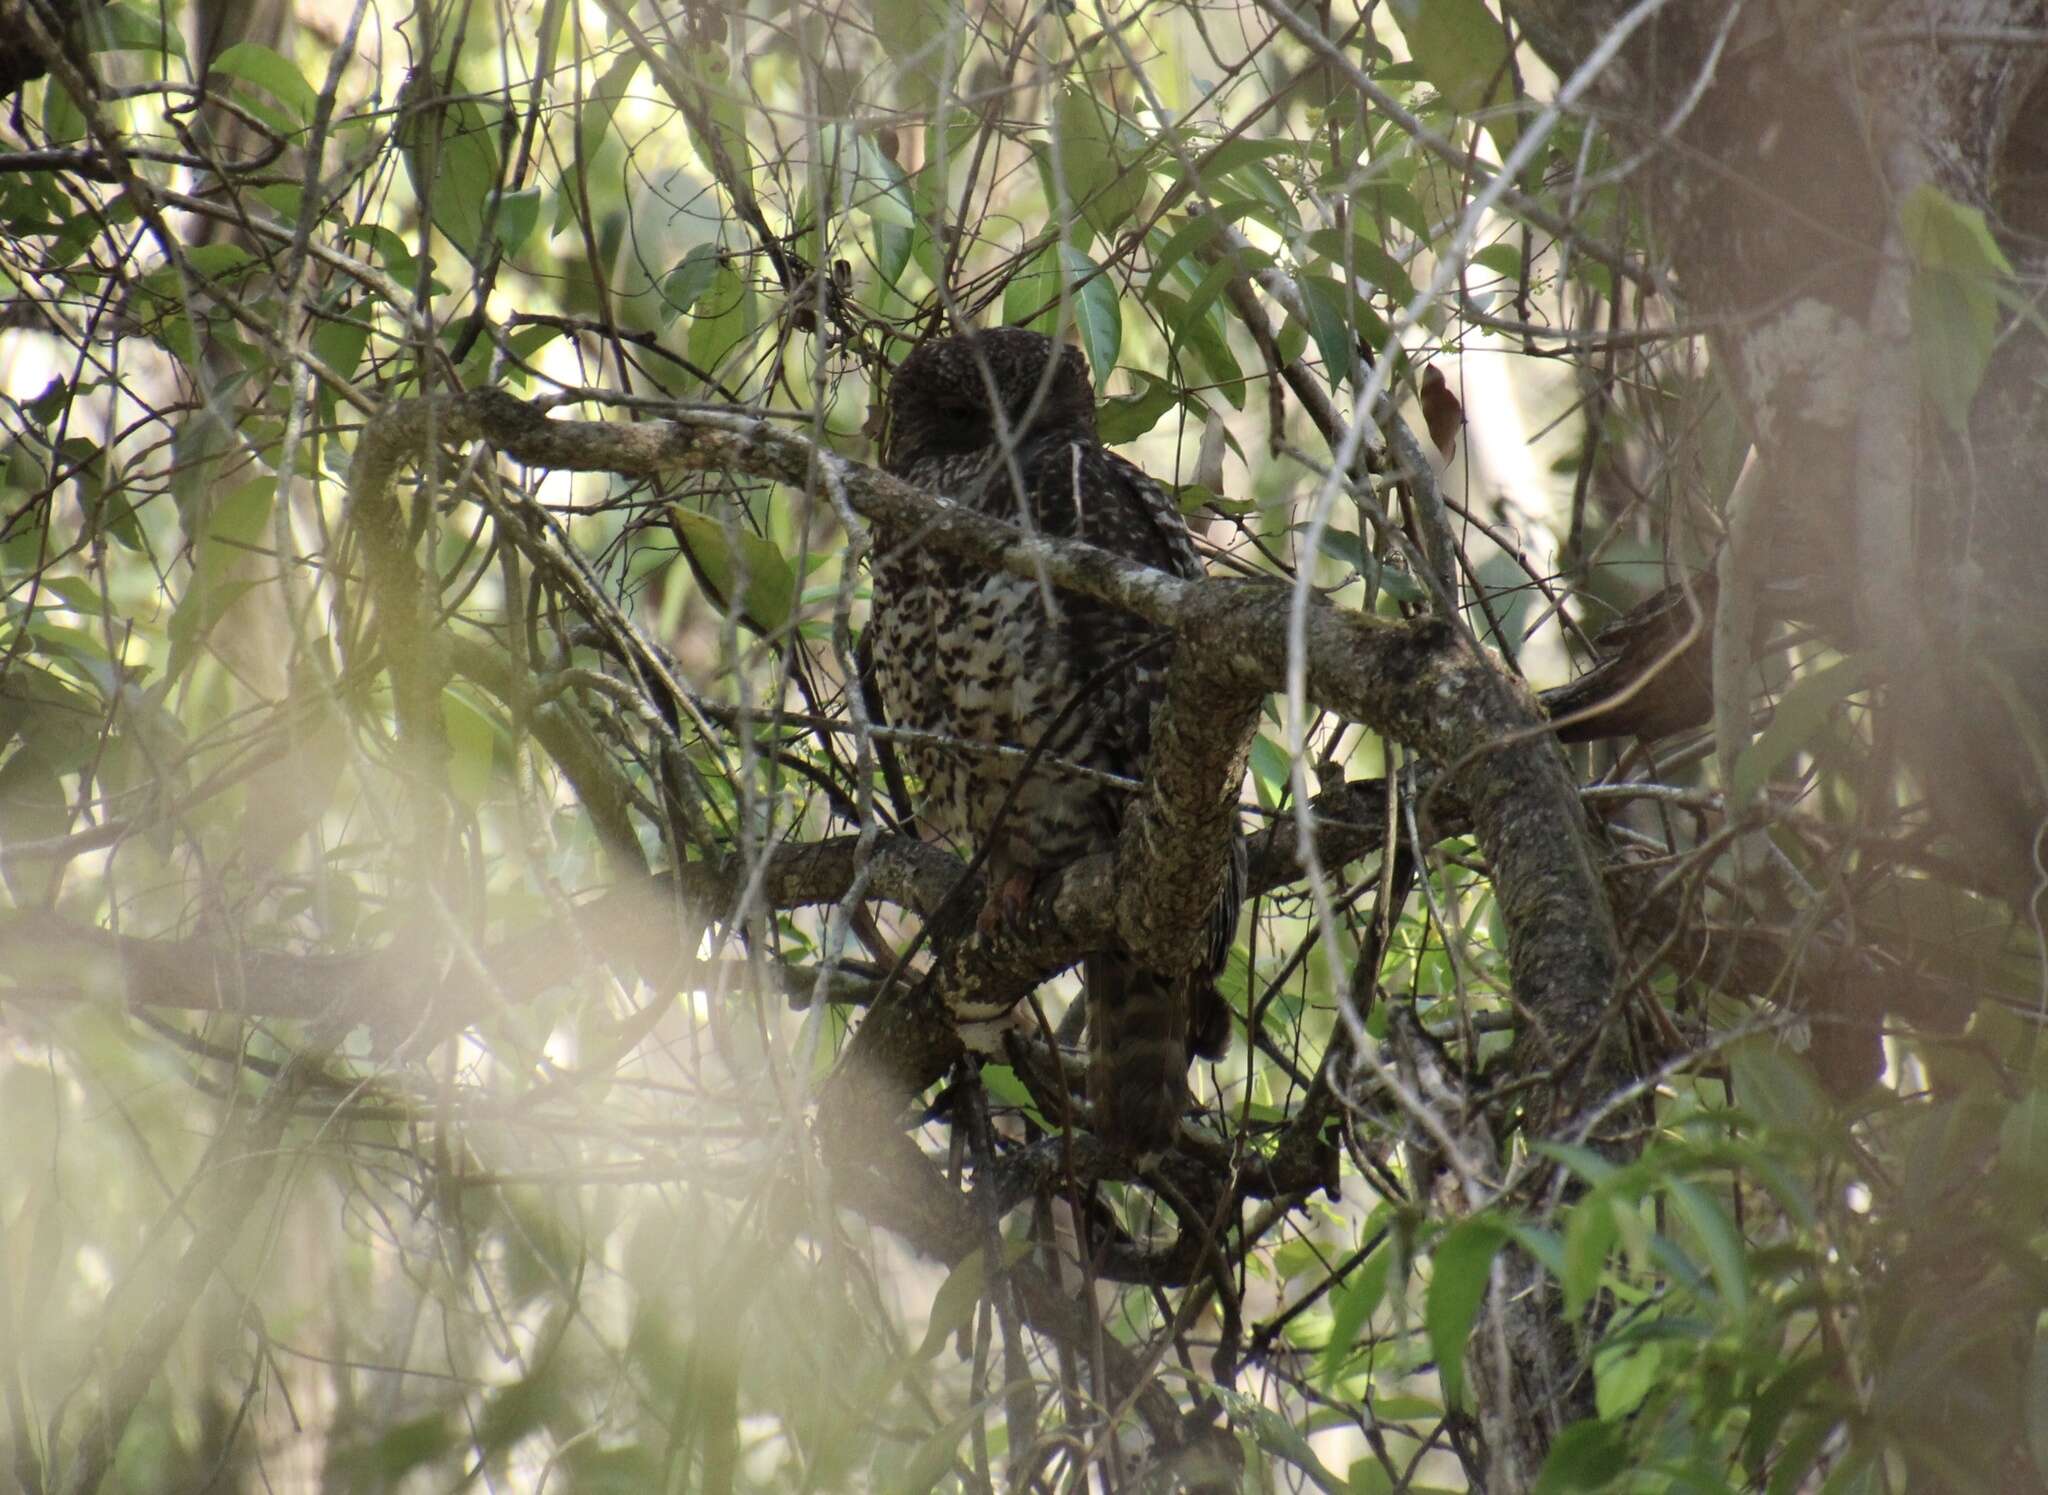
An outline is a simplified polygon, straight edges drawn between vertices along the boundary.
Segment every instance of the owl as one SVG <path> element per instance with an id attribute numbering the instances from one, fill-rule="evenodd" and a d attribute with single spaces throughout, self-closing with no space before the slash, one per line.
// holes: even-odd
<path id="1" fill-rule="evenodd" d="M 1171 652 L 1170 637 L 1156 627 L 1101 603 L 930 550 L 913 534 L 882 534 L 874 554 L 871 625 L 876 683 L 888 720 L 950 741 L 911 741 L 905 756 L 918 781 L 918 813 L 935 830 L 985 857 L 991 899 L 984 921 L 1022 910 L 1039 875 L 1082 856 L 1113 849 L 1132 794 L 1085 771 L 1142 778 Z M 1094 391 L 1080 353 L 1027 330 L 1001 328 L 923 343 L 904 360 L 890 384 L 883 467 L 929 493 L 1041 534 L 1075 538 L 1192 580 L 1204 574 L 1185 522 L 1169 493 L 1098 440 Z M 1168 1150 L 1186 1105 L 1189 1051 L 1219 1058 L 1229 1043 L 1229 1011 L 1214 986 L 1233 938 L 1245 871 L 1240 843 L 1211 919 L 1206 957 L 1189 972 L 1151 971 L 1120 948 L 1095 952 L 1081 964 L 1090 1042 L 1089 1093 L 1101 1136 L 1122 1151 L 1143 1157 Z"/>

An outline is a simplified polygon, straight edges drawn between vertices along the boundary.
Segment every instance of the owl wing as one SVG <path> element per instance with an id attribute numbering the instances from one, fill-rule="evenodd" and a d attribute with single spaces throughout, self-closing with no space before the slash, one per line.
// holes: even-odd
<path id="1" fill-rule="evenodd" d="M 1068 434 L 1025 443 L 1017 457 L 1028 500 L 1027 512 L 1020 514 L 1006 463 L 992 463 L 978 508 L 1014 523 L 1027 518 L 1031 527 L 1049 535 L 1080 539 L 1117 554 L 1186 579 L 1200 579 L 1205 573 L 1187 524 L 1169 492 L 1136 465 L 1106 449 L 1095 438 Z"/>
<path id="2" fill-rule="evenodd" d="M 1130 494 L 1134 528 L 1149 527 L 1153 534 L 1141 540 L 1137 548 L 1127 553 L 1187 580 L 1202 580 L 1207 573 L 1194 545 L 1191 530 L 1172 493 L 1134 464 L 1113 453 L 1105 452 L 1106 463 Z M 1159 558 L 1137 553 L 1148 550 Z"/>

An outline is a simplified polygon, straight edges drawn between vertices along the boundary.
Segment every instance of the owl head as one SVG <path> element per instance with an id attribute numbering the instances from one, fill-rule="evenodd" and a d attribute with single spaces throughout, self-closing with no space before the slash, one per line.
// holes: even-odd
<path id="1" fill-rule="evenodd" d="M 1000 439 L 994 412 L 1000 407 L 1012 440 L 1050 433 L 1094 435 L 1095 397 L 1085 362 L 1077 348 L 1059 345 L 1040 333 L 1016 328 L 997 328 L 924 342 L 914 349 L 896 370 L 889 389 L 889 426 L 883 449 L 884 469 L 900 476 L 921 460 L 984 450 Z"/>

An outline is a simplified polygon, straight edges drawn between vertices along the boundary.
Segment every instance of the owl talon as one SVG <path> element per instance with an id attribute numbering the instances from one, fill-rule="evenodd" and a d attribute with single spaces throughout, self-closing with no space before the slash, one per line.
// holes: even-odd
<path id="1" fill-rule="evenodd" d="M 986 937 L 1000 930 L 1014 931 L 1021 925 L 1029 909 L 1034 880 L 1029 872 L 1018 872 L 1006 879 L 995 888 L 983 909 L 977 923 L 978 931 Z"/>

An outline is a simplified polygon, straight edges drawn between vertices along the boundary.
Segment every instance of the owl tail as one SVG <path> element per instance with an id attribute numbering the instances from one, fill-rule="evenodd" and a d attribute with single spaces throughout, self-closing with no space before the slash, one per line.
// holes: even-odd
<path id="1" fill-rule="evenodd" d="M 1098 1132 L 1111 1147 L 1140 1157 L 1169 1151 L 1188 1098 L 1186 1075 L 1189 1059 L 1189 988 L 1208 984 L 1187 974 L 1166 975 L 1144 969 L 1126 955 L 1106 952 L 1083 961 L 1083 982 L 1088 1008 L 1090 1101 L 1095 1110 Z"/>

